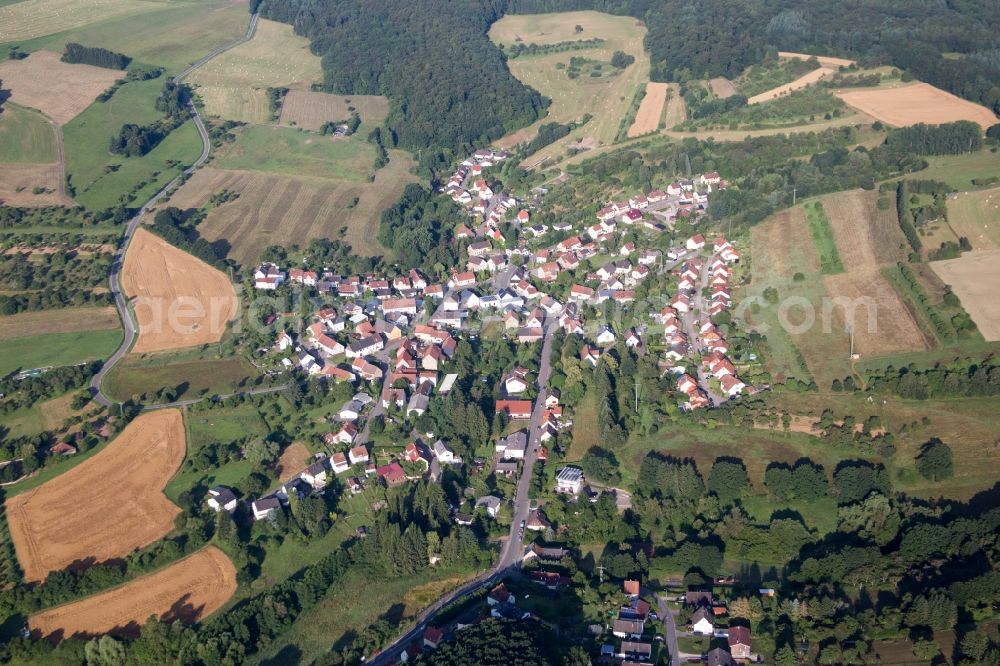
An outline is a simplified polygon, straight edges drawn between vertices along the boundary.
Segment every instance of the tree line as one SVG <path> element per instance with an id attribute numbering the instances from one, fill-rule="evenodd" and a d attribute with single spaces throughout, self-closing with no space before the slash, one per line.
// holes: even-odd
<path id="1" fill-rule="evenodd" d="M 163 112 L 165 117 L 150 125 L 124 124 L 116 135 L 110 138 L 109 152 L 129 157 L 143 156 L 155 148 L 162 140 L 187 119 L 186 103 L 189 97 L 186 87 L 167 80 L 155 103 L 156 110 Z"/>
<path id="2" fill-rule="evenodd" d="M 131 61 L 129 56 L 98 47 L 89 47 L 73 42 L 65 44 L 64 52 L 61 61 L 74 64 L 87 64 L 99 67 L 120 70 L 125 70 Z"/>

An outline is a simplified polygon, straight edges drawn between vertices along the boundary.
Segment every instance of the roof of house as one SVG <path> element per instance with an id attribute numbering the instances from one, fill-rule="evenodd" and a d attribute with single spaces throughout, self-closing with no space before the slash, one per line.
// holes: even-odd
<path id="1" fill-rule="evenodd" d="M 730 646 L 740 645 L 751 646 L 751 641 L 750 628 L 745 626 L 730 626 L 728 634 L 728 642 Z"/>

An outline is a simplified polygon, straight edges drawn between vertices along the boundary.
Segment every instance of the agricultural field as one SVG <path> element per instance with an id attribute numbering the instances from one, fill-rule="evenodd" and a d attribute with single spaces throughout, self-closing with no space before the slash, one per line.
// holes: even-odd
<path id="1" fill-rule="evenodd" d="M 717 77 L 709 80 L 709 87 L 713 94 L 721 100 L 739 93 L 737 88 L 732 81 L 723 77 Z"/>
<path id="2" fill-rule="evenodd" d="M 124 194 L 138 201 L 145 201 L 177 175 L 200 155 L 202 143 L 193 122 L 186 122 L 173 131 L 145 156 L 133 157 L 109 154 L 108 148 L 109 138 L 118 133 L 124 123 L 150 124 L 160 119 L 162 114 L 153 107 L 165 81 L 161 78 L 125 83 L 107 103 L 95 103 L 62 128 L 67 174 L 75 191 L 74 198 L 82 205 L 93 210 L 99 210 L 116 205 Z"/>
<path id="3" fill-rule="evenodd" d="M 310 52 L 308 39 L 294 34 L 292 25 L 260 19 L 253 39 L 215 58 L 190 76 L 188 82 L 192 84 L 203 101 L 207 114 L 230 120 L 254 123 L 267 123 L 271 116 L 266 91 L 267 87 L 285 87 L 307 91 L 312 83 L 323 81 L 319 58 Z"/>
<path id="4" fill-rule="evenodd" d="M 820 386 L 829 386 L 832 379 L 851 374 L 850 337 L 846 330 L 847 309 L 852 309 L 855 352 L 866 358 L 901 352 L 926 350 L 930 342 L 896 291 L 881 273 L 881 267 L 895 265 L 900 245 L 905 242 L 895 220 L 894 209 L 877 210 L 874 193 L 858 190 L 820 198 L 844 273 L 824 275 L 822 257 L 810 231 L 805 209 L 797 208 L 777 214 L 753 229 L 753 278 L 749 295 L 757 296 L 757 309 L 748 309 L 745 315 L 754 326 L 764 326 L 771 347 L 770 369 L 775 378 L 813 376 Z M 774 287 L 777 299 L 772 302 L 763 297 L 765 287 Z"/>
<path id="5" fill-rule="evenodd" d="M 375 147 L 357 134 L 347 137 L 324 136 L 298 129 L 268 126 L 251 126 L 239 132 L 235 141 L 220 150 L 212 165 L 220 169 L 266 172 L 291 176 L 301 176 L 359 182 L 368 182 L 376 155 Z"/>
<path id="6" fill-rule="evenodd" d="M 70 64 L 61 62 L 59 53 L 48 51 L 37 51 L 24 59 L 0 61 L 0 78 L 5 88 L 11 91 L 11 101 L 21 106 L 39 110 L 58 125 L 64 125 L 77 116 L 93 103 L 97 96 L 123 75 L 121 71 L 81 64 Z"/>
<path id="7" fill-rule="evenodd" d="M 249 20 L 246 2 L 226 0 L 172 0 L 168 2 L 138 2 L 134 0 L 113 0 L 130 10 L 115 14 L 92 13 L 78 17 L 74 24 L 32 39 L 20 39 L 15 41 L 22 51 L 48 50 L 61 53 L 68 42 L 104 47 L 130 56 L 137 62 L 165 67 L 168 73 L 175 74 L 205 54 L 220 46 L 233 42 L 244 34 Z M 2 42 L 14 41 L 0 38 L 0 51 L 6 52 Z M 39 0 L 32 0 L 23 4 L 40 6 Z"/>
<path id="8" fill-rule="evenodd" d="M 813 62 L 797 59 L 785 59 L 773 58 L 749 67 L 740 74 L 733 82 L 742 94 L 750 98 L 789 83 L 821 67 L 818 62 Z"/>
<path id="9" fill-rule="evenodd" d="M 180 466 L 185 452 L 184 426 L 180 409 L 167 409 L 140 415 L 100 452 L 72 469 L 32 490 L 23 492 L 6 501 L 6 512 L 21 567 L 27 581 L 41 581 L 50 572 L 68 568 L 80 568 L 123 556 L 160 538 L 172 529 L 174 517 L 181 511 L 163 495 L 162 488 Z"/>
<path id="10" fill-rule="evenodd" d="M 911 85 L 888 88 L 864 89 L 836 93 L 837 97 L 856 109 L 890 125 L 897 126 L 906 126 L 919 123 L 936 124 L 965 120 L 979 123 L 984 129 L 998 122 L 997 116 L 984 107 L 951 94 L 925 83 L 915 83 Z"/>
<path id="11" fill-rule="evenodd" d="M 317 132 L 325 122 L 350 119 L 352 111 L 357 112 L 363 125 L 378 126 L 385 120 L 389 110 L 389 103 L 387 97 L 367 95 L 336 95 L 327 93 L 298 90 L 290 90 L 281 104 L 280 125 L 301 128 Z"/>
<path id="12" fill-rule="evenodd" d="M 120 321 L 116 310 L 113 306 L 101 307 L 85 306 L 22 312 L 14 315 L 0 316 L 0 340 L 5 341 L 21 337 L 42 335 L 59 332 L 71 333 L 95 330 L 111 330 L 120 328 Z"/>
<path id="13" fill-rule="evenodd" d="M 63 168 L 61 163 L 45 164 L 15 164 L 0 164 L 0 202 L 10 206 L 27 207 L 40 207 L 56 205 L 73 205 L 74 201 L 60 193 L 63 183 Z"/>
<path id="14" fill-rule="evenodd" d="M 687 113 L 685 101 L 680 94 L 680 86 L 676 83 L 669 83 L 666 102 L 664 112 L 663 125 L 667 128 L 671 128 L 678 124 L 683 123 L 687 118 Z"/>
<path id="15" fill-rule="evenodd" d="M 140 228 L 135 234 L 126 254 L 121 278 L 123 290 L 129 297 L 139 325 L 139 334 L 131 353 L 160 352 L 220 341 L 226 330 L 227 323 L 237 316 L 239 309 L 238 299 L 228 276 L 191 255 L 171 245 L 155 234 Z"/>
<path id="16" fill-rule="evenodd" d="M 581 142 L 590 147 L 612 144 L 618 134 L 621 125 L 637 93 L 649 81 L 649 57 L 643 45 L 646 29 L 633 18 L 612 16 L 592 11 L 528 15 L 508 15 L 492 25 L 489 34 L 491 40 L 499 45 L 508 46 L 519 42 L 539 45 L 599 38 L 606 40 L 600 46 L 592 49 L 518 57 L 507 62 L 510 70 L 518 79 L 553 100 L 546 116 L 530 126 L 513 133 L 496 142 L 499 147 L 509 148 L 534 138 L 540 125 L 553 122 L 568 123 L 580 120 L 585 113 L 593 116 L 589 123 L 574 130 L 569 135 L 526 159 L 526 164 L 561 155 L 568 146 Z M 615 76 L 592 78 L 586 75 L 570 79 L 566 70 L 572 57 L 582 57 L 607 63 L 618 49 L 636 58 L 635 62 Z M 575 24 L 584 28 L 579 34 L 574 31 Z"/>
<path id="17" fill-rule="evenodd" d="M 947 201 L 948 224 L 956 236 L 968 238 L 974 250 L 987 250 L 1000 249 L 1000 188 L 972 192 L 962 192 Z M 1000 160 L 998 160 L 998 169 L 1000 169 Z"/>
<path id="18" fill-rule="evenodd" d="M 849 67 L 855 64 L 855 61 L 847 59 L 827 56 L 815 56 L 808 54 L 793 52 L 785 52 L 779 51 L 777 55 L 781 58 L 791 59 L 792 58 L 806 60 L 815 57 L 821 66 L 827 67 L 833 69 L 838 69 L 841 67 Z"/>
<path id="19" fill-rule="evenodd" d="M 212 209 L 198 228 L 201 235 L 211 241 L 224 239 L 232 245 L 228 256 L 246 266 L 258 261 L 262 250 L 270 245 L 306 244 L 314 238 L 340 238 L 348 242 L 356 253 L 367 255 L 381 255 L 386 252 L 375 239 L 381 211 L 397 202 L 408 183 L 417 181 L 409 171 L 415 164 L 407 152 L 391 150 L 389 164 L 376 172 L 374 181 L 341 181 L 324 178 L 308 178 L 256 171 L 227 170 L 211 167 L 202 168 L 172 196 L 170 203 L 182 208 L 203 206 L 213 194 L 224 189 L 240 193 L 237 199 Z"/>
<path id="20" fill-rule="evenodd" d="M 312 460 L 312 455 L 308 448 L 300 442 L 295 442 L 286 447 L 282 452 L 276 464 L 276 469 L 279 480 L 283 483 L 289 480 L 304 469 Z"/>
<path id="21" fill-rule="evenodd" d="M 748 98 L 748 104 L 753 105 L 770 101 L 793 91 L 801 89 L 812 85 L 825 78 L 832 76 L 834 70 L 821 67 L 821 68 L 813 70 L 792 81 Z"/>
<path id="22" fill-rule="evenodd" d="M 224 606 L 237 589 L 236 570 L 228 557 L 216 547 L 208 546 L 191 555 L 153 573 L 143 576 L 111 590 L 31 616 L 28 622 L 33 635 L 52 639 L 103 634 L 116 636 L 137 637 L 140 628 L 150 616 L 156 615 L 161 621 L 169 624 L 176 621 L 191 625 Z"/>
<path id="23" fill-rule="evenodd" d="M 29 0 L 0 7 L 0 43 L 18 42 L 75 28 L 117 16 L 147 12 L 146 3 L 139 3 L 128 0 L 89 0 L 85 4 L 74 0 Z"/>
<path id="24" fill-rule="evenodd" d="M 5 351 L 0 362 L 0 377 L 16 370 L 36 367 L 69 365 L 109 356 L 121 342 L 120 320 L 114 307 L 75 307 L 51 310 L 33 311 L 0 317 L 0 339 L 4 344 Z"/>
<path id="25" fill-rule="evenodd" d="M 51 164 L 59 161 L 56 130 L 50 122 L 38 112 L 7 101 L 0 111 L 0 163 Z"/>
<path id="26" fill-rule="evenodd" d="M 628 130 L 627 137 L 632 138 L 656 131 L 662 118 L 670 84 L 653 82 L 648 82 L 646 86 L 646 93 L 637 112 L 635 120 Z"/>
<path id="27" fill-rule="evenodd" d="M 154 394 L 164 388 L 172 390 L 177 399 L 187 399 L 205 395 L 230 393 L 250 385 L 252 378 L 259 376 L 259 372 L 243 358 L 237 357 L 220 358 L 207 356 L 203 357 L 178 357 L 168 354 L 157 354 L 148 358 L 132 355 L 116 365 L 105 378 L 103 388 L 110 395 L 122 401 L 143 394 Z"/>
<path id="28" fill-rule="evenodd" d="M 984 339 L 988 341 L 1000 341 L 1000 301 L 995 290 L 1000 283 L 1000 249 L 965 252 L 960 258 L 941 261 L 930 262 L 929 265 L 945 284 L 950 285 L 965 309 L 976 324 Z"/>

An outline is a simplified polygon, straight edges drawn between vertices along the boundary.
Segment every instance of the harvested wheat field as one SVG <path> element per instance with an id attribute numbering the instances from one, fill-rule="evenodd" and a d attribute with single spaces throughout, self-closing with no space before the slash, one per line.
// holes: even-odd
<path id="1" fill-rule="evenodd" d="M 129 0 L 88 0 L 84 2 L 77 0 L 32 0 L 19 2 L 8 3 L 0 8 L 0 43 L 21 42 L 37 37 L 53 34 L 115 17 L 146 12 L 150 10 L 149 3 L 137 2 Z"/>
<path id="2" fill-rule="evenodd" d="M 900 87 L 857 90 L 835 93 L 845 103 L 881 121 L 897 127 L 913 125 L 918 123 L 937 124 L 966 120 L 978 123 L 985 129 L 998 122 L 997 117 L 987 108 L 956 96 L 924 82 Z"/>
<path id="3" fill-rule="evenodd" d="M 751 105 L 769 101 L 793 91 L 810 86 L 823 79 L 833 74 L 835 70 L 822 67 L 821 68 L 813 70 L 795 80 L 783 85 L 774 88 L 749 98 L 747 103 Z"/>
<path id="4" fill-rule="evenodd" d="M 0 78 L 4 88 L 11 90 L 11 101 L 22 106 L 37 109 L 59 125 L 67 123 L 94 102 L 97 96 L 123 75 L 121 71 L 81 64 L 68 64 L 60 61 L 60 54 L 49 51 L 37 51 L 24 59 L 0 61 Z"/>
<path id="5" fill-rule="evenodd" d="M 947 200 L 948 224 L 957 236 L 967 238 L 975 250 L 987 250 L 1000 249 L 1000 187 L 986 190 L 967 192 L 960 192 L 953 198 Z"/>
<path id="6" fill-rule="evenodd" d="M 226 324 L 237 316 L 239 309 L 238 297 L 227 275 L 193 256 L 171 245 L 155 234 L 141 228 L 136 233 L 126 253 L 122 275 L 123 290 L 132 301 L 140 332 L 131 352 L 140 353 L 171 350 L 220 341 L 226 329 Z"/>
<path id="7" fill-rule="evenodd" d="M 980 332 L 987 341 L 1000 341 L 1000 300 L 997 296 L 997 285 L 1000 285 L 1000 250 L 967 252 L 958 259 L 930 262 L 929 265 L 945 284 L 950 285 L 965 309 L 976 324 Z"/>
<path id="8" fill-rule="evenodd" d="M 302 442 L 294 442 L 283 450 L 276 464 L 276 470 L 280 481 L 283 483 L 288 481 L 308 466 L 312 459 L 312 455 Z"/>
<path id="9" fill-rule="evenodd" d="M 807 54 L 792 52 L 785 52 L 779 51 L 778 56 L 782 58 L 795 58 L 805 60 L 815 57 L 822 66 L 837 70 L 840 66 L 849 67 L 856 62 L 848 59 L 825 56 L 814 56 Z"/>
<path id="10" fill-rule="evenodd" d="M 294 34 L 292 26 L 260 18 L 253 39 L 218 56 L 190 75 L 188 81 L 195 86 L 205 105 L 207 113 L 227 119 L 255 123 L 267 123 L 271 118 L 265 89 L 269 87 L 286 87 L 295 89 L 308 90 L 311 84 L 323 80 L 319 57 L 310 52 L 308 39 Z"/>
<path id="11" fill-rule="evenodd" d="M 303 246 L 315 238 L 341 238 L 347 241 L 358 254 L 377 255 L 385 252 L 376 239 L 378 221 L 383 210 L 396 202 L 407 184 L 416 180 L 409 171 L 414 161 L 402 151 L 390 151 L 390 164 L 376 172 L 374 182 L 351 182 L 251 171 L 227 170 L 208 167 L 199 170 L 171 197 L 170 204 L 183 208 L 203 206 L 215 192 L 225 189 L 241 193 L 237 199 L 212 209 L 199 227 L 200 233 L 208 240 L 226 239 L 231 245 L 229 256 L 244 264 L 258 262 L 262 250 L 270 245 L 297 243 Z"/>
<path id="12" fill-rule="evenodd" d="M 52 164 L 0 164 L 0 202 L 9 206 L 28 207 L 39 207 L 57 205 L 74 205 L 73 200 L 60 194 L 60 187 L 63 182 L 63 169 L 60 163 Z M 35 187 L 42 188 L 42 192 L 35 194 Z"/>
<path id="13" fill-rule="evenodd" d="M 722 77 L 711 78 L 709 82 L 711 90 L 718 98 L 723 99 L 738 94 L 738 91 L 736 87 L 729 79 Z"/>
<path id="14" fill-rule="evenodd" d="M 627 136 L 632 138 L 656 131 L 663 113 L 663 108 L 666 101 L 669 84 L 652 82 L 646 84 L 646 93 L 641 103 L 632 126 L 628 129 Z"/>
<path id="15" fill-rule="evenodd" d="M 105 592 L 31 616 L 28 623 L 33 636 L 37 638 L 45 637 L 55 641 L 71 637 L 87 637 L 102 634 L 136 638 L 142 624 L 153 614 L 168 624 L 178 620 L 187 624 L 194 623 L 211 614 L 225 604 L 237 589 L 235 568 L 227 556 L 215 546 L 208 546 L 162 569 Z"/>
<path id="16" fill-rule="evenodd" d="M 832 311 L 843 325 L 851 320 L 849 310 L 853 310 L 853 327 L 856 351 L 865 356 L 876 356 L 903 351 L 921 351 L 929 348 L 930 343 L 922 332 L 914 317 L 893 287 L 881 273 L 881 267 L 897 262 L 900 244 L 905 242 L 898 227 L 893 207 L 880 212 L 876 207 L 877 192 L 855 190 L 822 197 L 823 204 L 846 273 L 825 276 L 824 281 L 828 295 L 836 306 Z"/>
<path id="17" fill-rule="evenodd" d="M 97 563 L 124 557 L 134 550 L 146 546 L 171 531 L 175 517 L 182 511 L 167 499 L 162 490 L 181 464 L 185 455 L 185 435 L 181 410 L 165 409 L 140 415 L 99 453 L 35 489 L 17 495 L 6 501 L 6 514 L 19 561 L 27 582 L 42 581 L 49 572 L 70 568 L 79 569 Z"/>
<path id="18" fill-rule="evenodd" d="M 389 106 L 387 98 L 382 96 L 362 95 L 340 95 L 300 90 L 291 90 L 285 97 L 281 107 L 280 124 L 299 127 L 317 132 L 325 122 L 349 119 L 353 109 L 358 113 L 363 124 L 381 124 L 388 114 Z"/>

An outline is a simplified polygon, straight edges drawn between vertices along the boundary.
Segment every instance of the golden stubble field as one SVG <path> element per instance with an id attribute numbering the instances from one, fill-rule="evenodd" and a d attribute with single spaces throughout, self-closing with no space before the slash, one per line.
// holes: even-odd
<path id="1" fill-rule="evenodd" d="M 60 61 L 60 54 L 49 51 L 37 51 L 24 59 L 0 61 L 0 79 L 3 83 L 3 88 L 11 91 L 11 101 L 22 106 L 39 110 L 59 125 L 67 123 L 93 103 L 97 96 L 123 75 L 121 71 L 81 64 L 69 64 Z"/>
<path id="2" fill-rule="evenodd" d="M 180 509 L 166 498 L 162 489 L 180 466 L 185 456 L 185 434 L 181 410 L 165 409 L 140 415 L 100 452 L 52 480 L 6 500 L 6 513 L 12 537 L 25 580 L 31 582 L 42 581 L 49 572 L 70 568 L 79 569 L 93 564 L 123 557 L 169 533 Z"/>
<path id="3" fill-rule="evenodd" d="M 239 313 L 239 302 L 232 284 L 226 274 L 174 246 L 147 230 L 139 228 L 126 253 L 121 279 L 124 291 L 132 301 L 139 326 L 138 337 L 132 349 L 133 353 L 155 352 L 185 348 L 219 341 L 225 332 L 227 323 Z"/>
<path id="4" fill-rule="evenodd" d="M 592 11 L 577 11 L 546 14 L 508 15 L 492 25 L 489 34 L 491 40 L 496 44 L 511 45 L 519 40 L 526 44 L 545 44 L 601 38 L 606 42 L 596 48 L 516 58 L 508 61 L 508 66 L 516 78 L 550 98 L 552 102 L 545 117 L 527 127 L 512 133 L 496 142 L 500 148 L 508 148 L 534 139 L 541 124 L 553 122 L 567 123 L 578 120 L 585 114 L 590 114 L 593 119 L 567 136 L 524 160 L 526 165 L 562 154 L 566 148 L 582 140 L 588 145 L 599 146 L 612 143 L 637 91 L 649 81 L 649 57 L 643 43 L 647 30 L 641 22 L 629 17 L 618 17 Z M 556 69 L 557 64 L 567 65 L 573 56 L 608 63 L 616 50 L 621 50 L 635 57 L 634 63 L 614 76 L 594 81 L 583 75 L 576 79 L 569 79 L 566 69 Z M 577 24 L 584 28 L 579 34 L 574 31 Z"/>
<path id="5" fill-rule="evenodd" d="M 202 99 L 208 114 L 231 120 L 254 123 L 267 123 L 270 119 L 266 88 L 271 87 L 285 87 L 307 91 L 312 83 L 322 81 L 323 77 L 319 58 L 309 51 L 309 40 L 294 33 L 291 25 L 260 19 L 253 39 L 222 54 L 191 74 L 188 80 Z"/>
<path id="6" fill-rule="evenodd" d="M 638 110 L 634 121 L 628 130 L 627 137 L 632 138 L 656 131 L 663 113 L 663 108 L 666 102 L 668 92 L 670 88 L 668 83 L 649 82 L 646 86 L 646 92 Z"/>
<path id="7" fill-rule="evenodd" d="M 349 120 L 353 109 L 359 114 L 362 124 L 373 126 L 380 125 L 388 115 L 389 103 L 387 97 L 367 95 L 337 95 L 320 92 L 292 90 L 285 96 L 281 109 L 280 120 L 281 125 L 298 127 L 317 132 L 327 121 Z"/>
<path id="8" fill-rule="evenodd" d="M 890 125 L 901 127 L 920 123 L 937 124 L 966 120 L 978 123 L 985 129 L 999 121 L 989 109 L 964 99 L 925 83 L 915 83 L 911 85 L 887 88 L 863 89 L 835 93 L 839 98 L 849 105 Z"/>
<path id="9" fill-rule="evenodd" d="M 946 285 L 950 285 L 965 309 L 976 324 L 984 339 L 988 341 L 1000 341 L 1000 298 L 997 293 L 997 289 L 1000 284 L 1000 249 L 968 252 L 956 259 L 931 262 L 928 264 Z"/>
<path id="10" fill-rule="evenodd" d="M 807 73 L 793 81 L 766 91 L 748 99 L 748 104 L 752 105 L 766 102 L 791 92 L 797 90 L 810 86 L 827 77 L 833 74 L 835 70 L 825 67 L 821 67 Z"/>
<path id="11" fill-rule="evenodd" d="M 236 571 L 228 557 L 215 546 L 208 546 L 191 555 L 157 571 L 105 592 L 31 616 L 28 625 L 33 635 L 55 641 L 73 636 L 86 637 L 103 634 L 136 638 L 142 625 L 151 615 L 168 624 L 178 620 L 188 625 L 208 616 L 226 603 L 237 588 Z"/>

